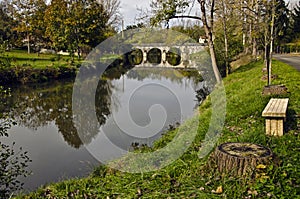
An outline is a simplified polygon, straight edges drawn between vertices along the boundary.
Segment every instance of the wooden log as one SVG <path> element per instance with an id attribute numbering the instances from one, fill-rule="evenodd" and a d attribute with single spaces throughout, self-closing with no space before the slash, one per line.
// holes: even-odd
<path id="1" fill-rule="evenodd" d="M 227 174 L 231 176 L 247 176 L 252 175 L 253 171 L 256 169 L 257 165 L 261 164 L 265 165 L 269 164 L 271 160 L 273 155 L 270 149 L 260 145 L 249 143 L 224 143 L 217 147 L 214 154 L 216 163 L 218 167 L 219 172 Z"/>

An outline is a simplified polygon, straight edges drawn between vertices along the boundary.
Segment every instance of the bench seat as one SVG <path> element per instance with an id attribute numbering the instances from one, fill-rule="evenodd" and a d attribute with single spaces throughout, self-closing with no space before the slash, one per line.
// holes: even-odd
<path id="1" fill-rule="evenodd" d="M 283 136 L 284 122 L 286 118 L 286 113 L 289 99 L 287 98 L 282 98 L 284 99 L 278 98 L 271 98 L 264 110 L 263 109 L 262 116 L 266 118 L 266 134 L 268 135 Z"/>

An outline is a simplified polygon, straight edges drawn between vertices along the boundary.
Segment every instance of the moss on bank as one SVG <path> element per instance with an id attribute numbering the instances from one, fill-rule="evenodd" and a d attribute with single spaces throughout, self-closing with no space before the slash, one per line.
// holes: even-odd
<path id="1" fill-rule="evenodd" d="M 266 83 L 261 79 L 263 63 L 257 62 L 241 67 L 228 77 L 224 79 L 227 103 L 227 112 L 225 125 L 223 129 L 222 136 L 217 144 L 230 141 L 249 142 L 264 145 L 272 149 L 276 156 L 273 164 L 266 168 L 259 170 L 253 179 L 243 178 L 231 178 L 218 174 L 214 165 L 206 166 L 207 158 L 199 159 L 198 154 L 209 125 L 211 113 L 211 103 L 209 97 L 200 107 L 200 124 L 197 136 L 190 148 L 182 157 L 168 166 L 156 172 L 137 174 L 124 173 L 102 166 L 96 168 L 93 174 L 86 178 L 69 180 L 45 186 L 27 195 L 18 196 L 17 198 L 297 198 L 300 194 L 300 166 L 298 161 L 300 157 L 299 123 L 298 119 L 300 112 L 300 90 L 299 85 L 300 73 L 286 64 L 274 60 L 273 67 L 273 73 L 279 76 L 272 83 L 277 84 L 284 84 L 290 92 L 284 96 L 276 97 L 289 97 L 290 101 L 288 109 L 287 132 L 282 138 L 270 137 L 265 136 L 264 122 L 261 113 L 271 96 L 262 96 L 261 92 Z M 142 152 L 154 150 L 163 146 L 171 140 L 177 131 L 173 129 L 156 142 L 153 148 L 144 148 L 138 149 Z"/>

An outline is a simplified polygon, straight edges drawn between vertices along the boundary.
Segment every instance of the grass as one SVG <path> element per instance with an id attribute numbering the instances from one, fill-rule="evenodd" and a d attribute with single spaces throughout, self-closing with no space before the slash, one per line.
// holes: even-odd
<path id="1" fill-rule="evenodd" d="M 290 92 L 284 96 L 275 97 L 290 97 L 288 112 L 287 132 L 282 138 L 265 136 L 264 122 L 261 113 L 271 96 L 262 96 L 261 92 L 266 83 L 261 79 L 263 66 L 262 62 L 251 63 L 238 69 L 228 77 L 224 79 L 227 103 L 226 119 L 221 138 L 219 139 L 218 144 L 231 141 L 249 142 L 264 145 L 270 148 L 276 155 L 274 162 L 266 168 L 258 171 L 254 178 L 235 178 L 222 175 L 217 172 L 215 166 L 206 164 L 208 157 L 201 159 L 197 156 L 208 127 L 211 114 L 211 103 L 209 97 L 200 107 L 200 124 L 196 138 L 187 152 L 180 158 L 167 167 L 154 172 L 138 174 L 123 173 L 103 166 L 98 167 L 89 177 L 80 179 L 73 179 L 54 184 L 47 185 L 27 195 L 16 196 L 19 198 L 299 198 L 300 192 L 300 166 L 299 162 L 300 156 L 299 123 L 298 119 L 300 112 L 300 90 L 299 85 L 300 73 L 286 64 L 274 60 L 273 73 L 279 76 L 272 84 L 284 84 Z M 151 151 L 160 148 L 173 139 L 177 130 L 171 130 L 155 143 L 154 148 L 140 148 L 137 152 Z"/>
<path id="2" fill-rule="evenodd" d="M 0 54 L 0 84 L 11 84 L 20 83 L 24 84 L 29 83 L 43 82 L 48 81 L 54 79 L 62 79 L 74 77 L 78 68 L 82 62 L 75 57 L 74 60 L 69 56 L 56 55 L 48 54 L 42 54 L 32 53 L 28 55 L 26 51 L 18 50 L 13 50 L 8 52 L 4 52 Z"/>
<path id="3" fill-rule="evenodd" d="M 11 61 L 10 62 L 13 67 L 22 66 L 29 66 L 33 68 L 43 69 L 49 67 L 65 66 L 70 64 L 72 60 L 70 56 L 57 55 L 49 54 L 43 54 L 33 53 L 29 54 L 25 51 L 21 50 L 13 50 L 5 53 L 1 55 L 0 54 L 0 58 L 6 58 Z M 76 58 L 74 58 L 75 63 L 79 63 L 79 60 Z"/>

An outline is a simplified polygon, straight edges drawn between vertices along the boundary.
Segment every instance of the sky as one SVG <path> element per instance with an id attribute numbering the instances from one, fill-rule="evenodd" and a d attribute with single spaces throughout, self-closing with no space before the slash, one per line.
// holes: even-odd
<path id="1" fill-rule="evenodd" d="M 136 22 L 135 19 L 139 12 L 138 13 L 138 8 L 148 8 L 149 10 L 150 4 L 150 0 L 120 0 L 121 2 L 121 8 L 120 10 L 122 15 L 123 15 L 125 27 L 128 25 L 132 25 L 137 23 Z"/>
<path id="2" fill-rule="evenodd" d="M 135 19 L 139 12 L 138 12 L 137 8 L 149 9 L 150 5 L 150 0 L 120 0 L 121 4 L 121 10 L 120 8 L 121 14 L 122 14 L 124 19 L 124 23 L 125 27 L 128 25 L 132 25 L 137 23 L 135 20 Z M 300 1 L 298 0 L 285 0 L 285 2 L 291 2 L 291 4 L 295 4 L 293 3 Z"/>

